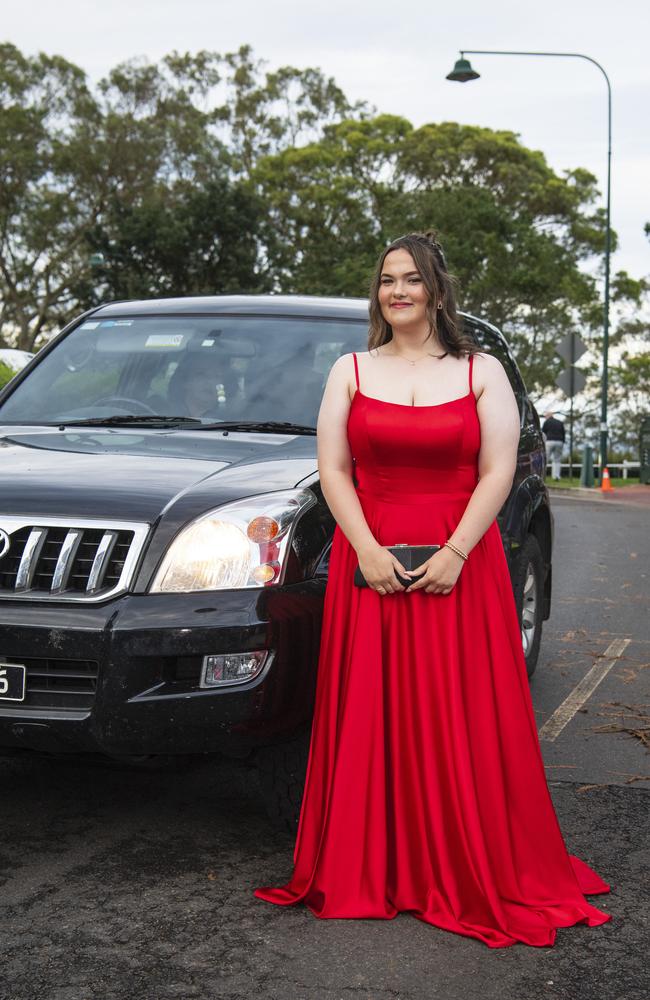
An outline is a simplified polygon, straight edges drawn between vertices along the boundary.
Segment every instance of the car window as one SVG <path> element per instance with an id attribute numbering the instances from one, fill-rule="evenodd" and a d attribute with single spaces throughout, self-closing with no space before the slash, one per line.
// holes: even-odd
<path id="1" fill-rule="evenodd" d="M 51 423 L 124 414 L 157 414 L 165 416 L 190 416 L 206 422 L 230 419 L 288 421 L 315 426 L 328 370 L 340 354 L 367 349 L 367 321 L 270 316 L 186 316 L 113 317 L 109 320 L 86 320 L 59 342 L 0 408 L 1 422 Z"/>

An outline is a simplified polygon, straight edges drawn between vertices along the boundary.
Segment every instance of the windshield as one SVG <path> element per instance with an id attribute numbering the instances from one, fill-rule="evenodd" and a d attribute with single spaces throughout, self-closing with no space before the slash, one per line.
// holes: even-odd
<path id="1" fill-rule="evenodd" d="M 201 316 L 164 316 L 130 317 L 126 314 L 105 319 L 90 319 L 80 324 L 51 351 L 0 408 L 0 422 L 28 424 L 69 422 L 127 415 L 139 416 L 186 417 L 208 424 L 217 421 L 280 421 L 315 427 L 325 381 L 333 363 L 340 354 L 367 349 L 367 321 L 320 320 L 316 318 Z"/>

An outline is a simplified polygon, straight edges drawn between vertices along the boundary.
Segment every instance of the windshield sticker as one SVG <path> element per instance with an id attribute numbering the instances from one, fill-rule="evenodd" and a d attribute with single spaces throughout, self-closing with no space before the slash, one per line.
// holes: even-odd
<path id="1" fill-rule="evenodd" d="M 82 324 L 80 329 L 96 329 L 100 325 L 99 321 L 90 321 Z"/>
<path id="2" fill-rule="evenodd" d="M 210 347 L 214 345 L 214 339 L 207 339 L 202 341 L 202 347 Z"/>
<path id="3" fill-rule="evenodd" d="M 117 320 L 119 321 L 115 321 L 115 325 L 118 326 L 130 326 L 133 324 L 133 320 Z"/>
<path id="4" fill-rule="evenodd" d="M 160 348 L 180 348 L 184 340 L 184 335 L 180 334 L 150 334 L 145 341 L 145 347 Z"/>

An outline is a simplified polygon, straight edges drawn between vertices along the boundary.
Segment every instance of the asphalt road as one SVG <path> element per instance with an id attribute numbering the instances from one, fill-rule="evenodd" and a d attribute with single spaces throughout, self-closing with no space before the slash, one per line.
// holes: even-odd
<path id="1" fill-rule="evenodd" d="M 253 886 L 280 883 L 291 875 L 292 837 L 271 831 L 251 777 L 237 767 L 207 763 L 184 770 L 137 772 L 36 760 L 0 762 L 2 837 L 0 844 L 0 1000 L 167 1000 L 172 998 L 294 1000 L 497 1000 L 647 1000 L 650 990 L 648 963 L 648 852 L 650 761 L 644 740 L 650 735 L 649 511 L 560 499 L 555 502 L 556 534 L 553 614 L 546 624 L 540 664 L 531 685 L 550 788 L 568 848 L 589 863 L 613 886 L 610 895 L 589 898 L 614 916 L 611 922 L 596 928 L 561 928 L 553 948 L 512 947 L 498 950 L 400 914 L 392 921 L 318 920 L 304 907 L 277 908 L 252 896 Z"/>

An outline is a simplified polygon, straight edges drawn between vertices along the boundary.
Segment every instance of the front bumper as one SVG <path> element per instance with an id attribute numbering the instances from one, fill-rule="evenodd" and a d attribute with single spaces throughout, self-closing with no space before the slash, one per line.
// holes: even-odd
<path id="1" fill-rule="evenodd" d="M 286 587 L 190 594 L 128 595 L 100 606 L 0 602 L 0 662 L 26 663 L 29 692 L 24 703 L 0 701 L 0 751 L 21 749 L 61 753 L 96 752 L 112 755 L 180 754 L 218 751 L 242 756 L 255 747 L 283 741 L 310 724 L 313 709 L 325 581 L 314 579 Z M 261 674 L 252 680 L 222 688 L 200 689 L 201 664 L 205 655 L 263 649 L 272 651 Z"/>

